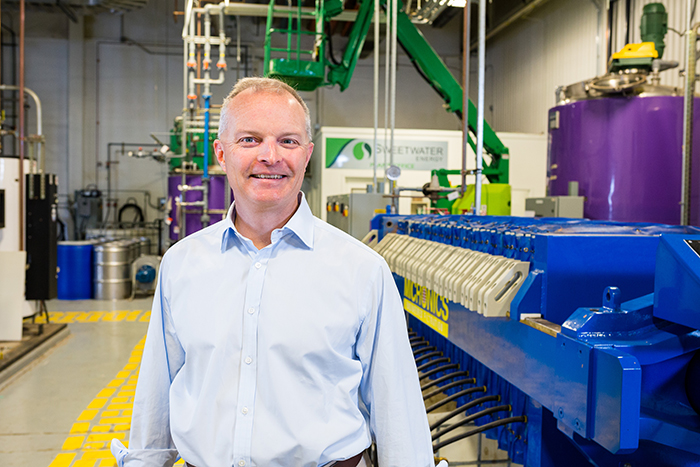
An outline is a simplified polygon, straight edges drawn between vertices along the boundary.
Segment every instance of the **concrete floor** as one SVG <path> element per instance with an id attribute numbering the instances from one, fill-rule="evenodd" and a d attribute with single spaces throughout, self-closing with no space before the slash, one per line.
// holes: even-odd
<path id="1" fill-rule="evenodd" d="M 118 311 L 139 312 L 139 316 L 150 310 L 151 297 L 132 301 L 48 301 L 47 305 L 49 312 L 78 312 L 101 311 L 106 313 L 90 315 L 104 318 L 93 322 L 71 322 L 82 315 L 62 315 L 51 313 L 59 319 L 68 319 L 70 335 L 0 389 L 0 460 L 3 467 L 46 467 L 52 464 L 60 453 L 76 420 L 101 390 L 109 384 L 128 362 L 135 345 L 144 337 L 147 329 L 147 321 L 117 321 L 113 318 L 124 314 L 108 312 Z M 63 461 L 53 465 L 78 465 L 78 461 L 67 463 Z M 98 463 L 102 466 L 110 463 L 94 460 L 92 466 Z M 80 464 L 84 467 L 90 462 L 84 462 Z"/>

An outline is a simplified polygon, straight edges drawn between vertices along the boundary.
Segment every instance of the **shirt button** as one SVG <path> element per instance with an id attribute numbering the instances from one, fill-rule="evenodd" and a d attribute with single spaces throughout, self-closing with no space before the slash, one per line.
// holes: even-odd
<path id="1" fill-rule="evenodd" d="M 260 262 L 256 262 L 255 265 L 255 267 L 259 269 L 262 265 Z"/>
<path id="2" fill-rule="evenodd" d="M 244 415 L 248 413 L 248 409 L 249 408 L 245 407 L 242 410 L 242 412 Z"/>
<path id="3" fill-rule="evenodd" d="M 252 358 L 249 356 L 245 358 L 245 363 L 247 364 L 251 364 L 252 362 Z"/>
<path id="4" fill-rule="evenodd" d="M 244 467 L 246 464 L 246 463 L 242 458 L 238 463 L 238 464 L 240 467 Z"/>
<path id="5" fill-rule="evenodd" d="M 248 313 L 251 314 L 253 314 L 255 312 L 255 308 L 252 307 L 248 309 Z"/>

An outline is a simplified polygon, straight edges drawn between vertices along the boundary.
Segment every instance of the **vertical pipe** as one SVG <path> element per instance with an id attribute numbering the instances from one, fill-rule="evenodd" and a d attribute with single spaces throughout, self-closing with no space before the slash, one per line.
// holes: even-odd
<path id="1" fill-rule="evenodd" d="M 686 32 L 687 39 L 686 48 L 686 64 L 684 106 L 683 136 L 682 173 L 681 196 L 681 214 L 680 225 L 688 225 L 690 222 L 690 199 L 692 152 L 692 137 L 693 109 L 695 89 L 696 67 L 696 45 L 697 35 L 692 23 L 692 8 L 693 0 L 687 0 L 687 22 L 688 28 Z"/>
<path id="2" fill-rule="evenodd" d="M 398 0 L 391 0 L 392 6 L 391 24 L 392 22 L 391 47 L 392 56 L 391 59 L 391 85 L 390 116 L 391 122 L 390 161 L 390 165 L 394 165 L 395 127 L 396 101 L 396 85 L 397 63 L 397 28 L 398 6 Z M 394 213 L 398 213 L 398 197 L 392 197 L 392 205 L 394 209 Z M 394 195 L 398 183 L 395 179 L 390 182 L 391 189 L 390 194 Z"/>
<path id="3" fill-rule="evenodd" d="M 373 157 L 373 180 L 374 192 L 378 193 L 377 176 L 378 137 L 378 128 L 379 96 L 379 42 L 380 26 L 379 21 L 380 17 L 379 10 L 379 0 L 374 0 L 374 62 L 373 79 L 374 101 L 373 105 L 374 117 L 373 149 L 372 153 Z"/>
<path id="4" fill-rule="evenodd" d="M 484 119 L 484 95 L 485 73 L 485 34 L 486 26 L 485 22 L 486 16 L 486 1 L 483 0 L 479 2 L 479 28 L 478 51 L 479 60 L 478 63 L 478 104 L 477 127 L 477 141 L 475 195 L 475 215 L 480 215 L 481 211 L 481 196 L 482 182 L 481 178 L 483 162 L 483 141 Z"/>
<path id="5" fill-rule="evenodd" d="M 388 160 L 389 142 L 388 138 L 389 124 L 389 106 L 390 84 L 390 77 L 391 33 L 392 22 L 390 21 L 392 8 L 392 2 L 388 0 L 385 3 L 386 7 L 385 40 L 385 78 L 384 109 L 384 158 L 383 162 L 385 174 L 384 179 L 385 185 L 388 180 L 386 177 L 386 170 L 388 167 Z"/>
<path id="6" fill-rule="evenodd" d="M 466 0 L 463 15 L 463 50 L 462 65 L 463 83 L 462 120 L 463 125 L 462 156 L 462 168 L 461 172 L 462 178 L 461 183 L 460 194 L 463 195 L 466 191 L 467 162 L 469 133 L 468 120 L 469 98 L 469 74 L 470 36 L 470 5 L 469 0 Z"/>
<path id="7" fill-rule="evenodd" d="M 20 251 L 24 251 L 24 201 L 25 197 L 24 188 L 24 162 L 25 140 L 25 128 L 24 121 L 25 117 L 24 106 L 25 66 L 25 0 L 20 0 L 20 37 L 19 41 L 20 55 L 19 59 L 20 63 L 19 70 L 19 135 L 20 149 L 19 153 L 20 157 L 19 164 L 19 247 Z"/>

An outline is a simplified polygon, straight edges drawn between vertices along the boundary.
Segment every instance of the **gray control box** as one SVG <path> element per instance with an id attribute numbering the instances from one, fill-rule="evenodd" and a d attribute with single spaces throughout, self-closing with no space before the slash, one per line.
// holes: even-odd
<path id="1" fill-rule="evenodd" d="M 354 237 L 361 240 L 370 230 L 370 221 L 375 215 L 377 210 L 385 210 L 387 204 L 390 204 L 390 198 L 385 198 L 383 194 L 379 193 L 353 193 L 349 194 L 328 196 L 326 205 L 327 213 L 327 222 L 332 225 L 348 233 Z"/>
<path id="2" fill-rule="evenodd" d="M 558 196 L 554 197 L 532 198 L 526 198 L 526 211 L 535 211 L 535 217 L 553 217 L 576 218 L 583 218 L 584 206 L 584 197 L 580 196 Z"/>

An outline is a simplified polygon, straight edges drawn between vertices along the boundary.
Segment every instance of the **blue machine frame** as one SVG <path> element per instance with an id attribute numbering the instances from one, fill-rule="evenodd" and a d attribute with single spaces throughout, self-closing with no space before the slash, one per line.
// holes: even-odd
<path id="1" fill-rule="evenodd" d="M 379 215 L 371 222 L 380 239 L 392 232 L 530 262 L 530 271 L 511 303 L 509 317 L 486 317 L 444 297 L 434 297 L 444 308 L 438 313 L 425 303 L 425 296 L 436 293 L 395 273 L 395 279 L 409 311 L 417 307 L 434 316 L 428 321 L 409 313 L 409 326 L 487 387 L 512 407 L 513 415 L 527 415 L 527 421 L 487 431 L 516 462 L 535 467 L 593 465 L 604 467 L 671 466 L 700 466 L 700 270 L 700 230 L 691 227 L 588 221 L 584 220 L 501 217 Z M 490 423 L 492 415 L 477 420 L 476 424 Z M 439 333 L 434 324 L 437 317 L 443 324 Z M 454 395 L 456 388 L 445 391 Z"/>

